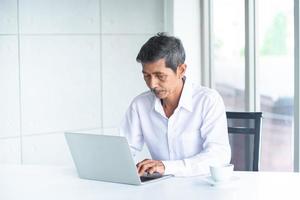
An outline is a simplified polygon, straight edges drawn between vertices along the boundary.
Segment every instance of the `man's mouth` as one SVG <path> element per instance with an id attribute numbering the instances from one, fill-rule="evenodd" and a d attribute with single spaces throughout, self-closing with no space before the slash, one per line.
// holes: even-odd
<path id="1" fill-rule="evenodd" d="M 159 95 L 159 94 L 164 92 L 164 90 L 159 90 L 155 88 L 150 90 L 154 93 L 156 94 L 154 95 Z"/>

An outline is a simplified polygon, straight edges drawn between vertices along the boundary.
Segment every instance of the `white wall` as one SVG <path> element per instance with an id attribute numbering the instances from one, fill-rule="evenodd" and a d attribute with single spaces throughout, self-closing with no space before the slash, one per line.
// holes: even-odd
<path id="1" fill-rule="evenodd" d="M 0 0 L 0 144 L 0 163 L 49 164 L 65 165 L 72 162 L 62 133 L 66 131 L 104 128 L 116 130 L 121 119 L 129 103 L 134 96 L 146 89 L 140 72 L 142 67 L 134 61 L 140 47 L 148 38 L 157 32 L 164 31 L 163 0 L 101 0 L 18 0 Z"/>
<path id="2" fill-rule="evenodd" d="M 37 0 L 0 0 L 0 163 L 46 164 L 67 165 L 72 163 L 70 155 L 63 136 L 64 131 L 73 131 L 103 129 L 108 130 L 112 134 L 117 133 L 117 128 L 132 98 L 141 92 L 147 89 L 141 76 L 141 66 L 134 60 L 142 44 L 150 37 L 156 33 L 169 29 L 168 22 L 178 18 L 173 16 L 173 1 L 169 0 Z M 191 45 L 191 41 L 188 37 L 195 36 L 196 32 L 185 36 L 176 29 L 177 36 L 183 36 L 183 43 L 187 42 L 187 58 L 192 62 L 192 57 L 198 58 L 193 49 L 197 44 Z M 199 70 L 197 64 L 193 64 L 189 70 Z"/>

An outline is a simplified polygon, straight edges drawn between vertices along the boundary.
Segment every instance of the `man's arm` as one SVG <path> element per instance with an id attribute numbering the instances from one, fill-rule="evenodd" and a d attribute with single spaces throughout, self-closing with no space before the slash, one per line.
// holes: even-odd
<path id="1" fill-rule="evenodd" d="M 131 104 L 127 111 L 123 120 L 121 123 L 120 130 L 119 129 L 120 135 L 121 136 L 125 136 L 130 146 L 131 154 L 132 152 L 133 158 L 136 154 L 136 151 L 141 151 L 143 147 L 144 143 L 144 140 L 140 124 L 140 121 L 139 116 L 134 108 L 132 104 Z"/>
<path id="2" fill-rule="evenodd" d="M 143 147 L 144 141 L 141 128 L 140 125 L 140 121 L 139 116 L 135 109 L 134 109 L 132 105 L 131 105 L 127 111 L 123 120 L 120 127 L 120 135 L 126 137 L 130 146 L 131 152 L 134 158 L 134 155 L 135 157 L 137 151 L 141 151 Z M 162 161 L 153 160 L 149 159 L 145 159 L 137 164 L 137 169 L 140 176 L 144 175 L 145 173 L 149 173 L 151 174 L 155 172 L 159 172 L 160 174 L 164 174 L 165 167 L 164 166 L 162 162 Z"/>

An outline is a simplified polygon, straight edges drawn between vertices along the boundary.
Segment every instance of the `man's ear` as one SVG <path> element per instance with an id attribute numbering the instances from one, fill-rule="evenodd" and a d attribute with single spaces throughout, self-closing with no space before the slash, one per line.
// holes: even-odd
<path id="1" fill-rule="evenodd" d="M 177 69 L 177 74 L 178 78 L 183 78 L 183 77 L 185 74 L 187 66 L 186 64 L 182 64 L 178 66 Z"/>

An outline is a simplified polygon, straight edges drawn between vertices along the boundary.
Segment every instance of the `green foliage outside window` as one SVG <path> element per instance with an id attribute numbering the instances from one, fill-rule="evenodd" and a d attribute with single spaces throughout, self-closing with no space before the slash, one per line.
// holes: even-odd
<path id="1" fill-rule="evenodd" d="M 261 55 L 283 55 L 287 54 L 287 41 L 286 43 L 287 35 L 287 20 L 285 15 L 281 13 L 278 13 L 274 18 L 273 22 L 271 26 L 267 32 L 264 39 L 261 50 Z"/>

